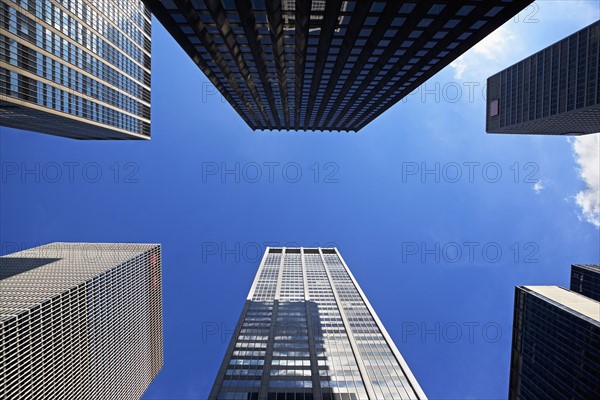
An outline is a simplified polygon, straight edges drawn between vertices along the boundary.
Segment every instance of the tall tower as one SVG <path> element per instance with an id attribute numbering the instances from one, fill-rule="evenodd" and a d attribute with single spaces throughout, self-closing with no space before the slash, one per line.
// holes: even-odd
<path id="1" fill-rule="evenodd" d="M 520 286 L 516 288 L 515 295 L 512 352 L 510 370 L 509 400 L 537 399 L 557 399 L 584 400 L 596 398 L 600 390 L 600 301 L 584 296 L 597 290 L 599 265 L 577 266 L 573 266 L 572 272 L 571 291 L 558 286 Z"/>
<path id="2" fill-rule="evenodd" d="M 574 264 L 571 268 L 571 276 L 570 289 L 589 298 L 593 299 L 600 302 L 600 265 L 588 264 Z"/>
<path id="3" fill-rule="evenodd" d="M 491 133 L 564 135 L 580 135 L 600 132 L 600 22 L 596 22 L 487 79 L 487 101 L 486 132 Z"/>
<path id="4" fill-rule="evenodd" d="M 161 296 L 161 245 L 139 244 L 111 244 L 54 243 L 0 257 L 0 399 L 61 399 L 65 398 L 88 399 L 139 399 L 163 365 L 162 305 Z"/>
<path id="5" fill-rule="evenodd" d="M 263 257 L 209 398 L 215 400 L 368 400 L 427 399 L 418 383 L 337 250 L 330 248 L 268 248 Z"/>
<path id="6" fill-rule="evenodd" d="M 18 1 L 0 0 L 0 125 L 78 139 L 150 139 L 150 111 L 151 15 L 140 0 L 103 1 L 85 0 L 22 0 Z"/>
<path id="7" fill-rule="evenodd" d="M 174 1 L 143 0 L 154 14 L 252 130 L 321 130 L 358 131 L 528 5 L 533 0 L 422 0 L 418 1 L 328 0 L 236 0 Z"/>

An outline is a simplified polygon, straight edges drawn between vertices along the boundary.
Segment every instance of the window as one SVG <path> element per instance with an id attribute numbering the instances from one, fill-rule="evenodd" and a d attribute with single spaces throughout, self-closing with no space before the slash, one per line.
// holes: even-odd
<path id="1" fill-rule="evenodd" d="M 497 99 L 495 100 L 493 100 L 490 104 L 490 116 L 494 117 L 499 115 L 499 100 Z"/>

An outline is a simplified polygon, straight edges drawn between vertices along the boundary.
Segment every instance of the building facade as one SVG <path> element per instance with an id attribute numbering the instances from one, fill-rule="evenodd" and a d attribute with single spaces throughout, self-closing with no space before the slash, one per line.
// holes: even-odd
<path id="1" fill-rule="evenodd" d="M 415 2 L 398 1 L 296 0 L 239 1 L 143 0 L 154 14 L 252 130 L 317 130 L 358 131 L 528 5 L 533 0 L 460 0 L 427 0 Z"/>
<path id="2" fill-rule="evenodd" d="M 321 248 L 268 248 L 263 257 L 209 398 L 215 400 L 363 400 L 426 399 L 425 395 L 337 250 Z"/>
<path id="3" fill-rule="evenodd" d="M 580 135 L 600 132 L 600 22 L 595 22 L 587 27 L 531 56 L 489 78 L 487 82 L 487 99 L 486 132 L 493 133 L 567 135 Z"/>
<path id="4" fill-rule="evenodd" d="M 139 399 L 163 365 L 162 307 L 161 292 L 161 245 L 133 244 L 107 244 L 53 243 L 0 257 L 0 399 Z"/>
<path id="5" fill-rule="evenodd" d="M 600 265 L 586 264 L 576 264 L 571 266 L 571 275 L 570 290 L 600 302 Z"/>
<path id="6" fill-rule="evenodd" d="M 525 286 L 516 288 L 513 330 L 512 355 L 510 369 L 509 400 L 539 399 L 574 400 L 595 399 L 600 391 L 600 302 L 557 286 Z"/>
<path id="7" fill-rule="evenodd" d="M 140 0 L 109 1 L 79 0 L 0 0 L 0 125 L 20 129 L 79 139 L 150 139 L 151 14 Z"/>

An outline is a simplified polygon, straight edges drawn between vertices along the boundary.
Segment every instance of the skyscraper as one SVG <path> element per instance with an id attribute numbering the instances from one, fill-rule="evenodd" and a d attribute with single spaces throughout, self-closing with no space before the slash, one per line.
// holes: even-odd
<path id="1" fill-rule="evenodd" d="M 600 265 L 584 264 L 576 264 L 571 266 L 571 276 L 570 289 L 573 291 L 600 302 Z"/>
<path id="2" fill-rule="evenodd" d="M 217 400 L 362 400 L 426 399 L 425 395 L 373 309 L 336 249 L 316 248 L 268 248 L 263 257 L 209 398 Z"/>
<path id="3" fill-rule="evenodd" d="M 556 286 L 524 286 L 516 288 L 513 330 L 512 355 L 510 369 L 509 399 L 514 400 L 537 399 L 565 399 L 573 400 L 595 399 L 600 391 L 600 302 L 586 297 L 578 293 Z"/>
<path id="4" fill-rule="evenodd" d="M 487 104 L 486 129 L 488 133 L 538 134 L 559 135 L 579 135 L 600 132 L 600 22 L 595 22 L 587 27 L 498 73 L 487 80 Z"/>
<path id="5" fill-rule="evenodd" d="M 107 244 L 53 243 L 0 257 L 0 399 L 139 399 L 163 365 L 162 309 L 161 292 L 161 245 L 139 244 Z"/>
<path id="6" fill-rule="evenodd" d="M 461 0 L 388 1 L 304 0 L 227 1 L 211 0 L 200 1 L 178 0 L 171 1 L 143 0 L 153 13 L 243 119 L 252 129 L 285 130 L 325 130 L 358 131 L 528 5 L 533 0 Z"/>
<path id="7" fill-rule="evenodd" d="M 78 139 L 150 139 L 150 111 L 151 17 L 141 0 L 106 1 L 80 0 L 26 0 L 16 1 L 0 0 L 0 125 Z"/>

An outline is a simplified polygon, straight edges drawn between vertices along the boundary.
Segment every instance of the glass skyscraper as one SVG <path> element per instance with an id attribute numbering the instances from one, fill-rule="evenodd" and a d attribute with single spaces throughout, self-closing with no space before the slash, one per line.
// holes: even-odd
<path id="1" fill-rule="evenodd" d="M 0 399 L 139 399 L 163 365 L 162 305 L 161 294 L 161 245 L 139 244 L 53 243 L 0 257 Z"/>
<path id="2" fill-rule="evenodd" d="M 140 0 L 0 0 L 0 125 L 78 139 L 150 139 L 150 106 L 151 14 Z"/>
<path id="3" fill-rule="evenodd" d="M 513 330 L 512 353 L 510 369 L 509 400 L 547 400 L 585 400 L 596 399 L 600 391 L 600 303 L 581 294 L 556 286 L 524 286 L 516 288 Z"/>
<path id="4" fill-rule="evenodd" d="M 268 248 L 263 257 L 209 398 L 215 400 L 368 400 L 421 399 L 427 398 L 337 250 L 332 248 Z"/>
<path id="5" fill-rule="evenodd" d="M 570 289 L 589 298 L 593 299 L 600 302 L 600 265 L 588 264 L 574 264 L 571 268 L 571 276 Z"/>
<path id="6" fill-rule="evenodd" d="M 143 0 L 153 13 L 248 125 L 253 130 L 321 130 L 358 131 L 528 5 L 533 0 L 422 0 L 418 1 L 282 0 L 222 0 Z"/>
<path id="7" fill-rule="evenodd" d="M 580 135 L 600 132 L 600 22 L 596 22 L 487 79 L 487 106 L 486 127 L 487 133 L 569 135 Z"/>

